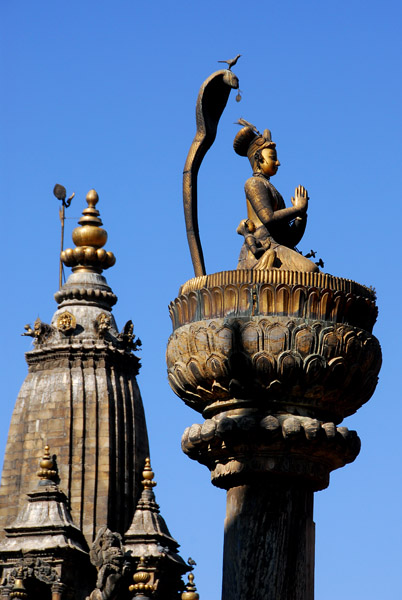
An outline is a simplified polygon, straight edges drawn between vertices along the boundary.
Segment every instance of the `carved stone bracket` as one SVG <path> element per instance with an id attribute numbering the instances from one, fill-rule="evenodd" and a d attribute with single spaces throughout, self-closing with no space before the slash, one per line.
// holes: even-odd
<path id="1" fill-rule="evenodd" d="M 207 466 L 211 471 L 212 484 L 227 489 L 239 485 L 243 485 L 258 476 L 273 475 L 286 476 L 307 482 L 315 490 L 323 489 L 329 485 L 329 472 L 354 461 L 360 450 L 360 440 L 355 431 L 350 431 L 345 427 L 336 427 L 334 423 L 323 423 L 315 419 L 285 415 L 266 415 L 262 417 L 257 412 L 235 411 L 206 421 L 202 424 L 195 424 L 185 430 L 182 439 L 182 449 L 191 458 Z"/>

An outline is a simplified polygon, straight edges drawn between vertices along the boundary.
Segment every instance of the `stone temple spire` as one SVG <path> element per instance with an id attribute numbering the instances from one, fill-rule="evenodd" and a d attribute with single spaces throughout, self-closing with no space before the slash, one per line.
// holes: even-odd
<path id="1" fill-rule="evenodd" d="M 136 378 L 139 368 L 139 359 L 133 353 L 139 343 L 135 341 L 131 320 L 119 332 L 111 311 L 117 299 L 101 272 L 115 263 L 115 256 L 104 248 L 108 237 L 96 208 L 98 196 L 94 189 L 87 194 L 87 206 L 73 234 L 75 248 L 63 250 L 61 258 L 65 265 L 72 267 L 72 274 L 55 296 L 58 306 L 50 325 L 37 320 L 33 329 L 26 325 L 26 335 L 34 336 L 34 348 L 26 354 L 29 371 L 20 391 L 14 410 L 6 449 L 0 495 L 0 529 L 7 527 L 19 514 L 32 483 L 31 475 L 36 468 L 36 458 L 46 443 L 57 453 L 61 476 L 74 522 L 83 533 L 90 546 L 98 529 L 104 526 L 123 534 L 130 525 L 141 490 L 141 468 L 149 451 L 143 406 Z"/>
<path id="2" fill-rule="evenodd" d="M 177 594 L 183 587 L 181 577 L 193 567 L 186 564 L 178 553 L 179 544 L 172 536 L 160 512 L 159 506 L 156 501 L 153 489 L 156 485 L 149 457 L 145 461 L 143 473 L 143 490 L 136 509 L 131 525 L 124 537 L 126 551 L 137 564 L 137 571 L 141 569 L 142 560 L 150 577 L 144 582 L 149 586 L 149 590 L 158 589 L 158 598 L 177 598 Z M 142 598 L 143 587 L 138 587 L 137 583 L 141 583 L 141 577 L 137 582 L 135 577 L 140 577 L 138 573 L 133 576 L 135 584 L 129 590 L 141 593 L 133 597 Z"/>
<path id="3" fill-rule="evenodd" d="M 74 594 L 74 598 L 84 599 L 89 592 L 94 574 L 89 559 L 87 544 L 81 531 L 75 526 L 69 510 L 67 497 L 58 484 L 59 479 L 57 466 L 49 451 L 49 446 L 46 446 L 37 474 L 39 481 L 34 489 L 29 492 L 25 498 L 25 504 L 17 516 L 14 522 L 5 528 L 5 539 L 0 542 L 0 560 L 1 574 L 0 599 L 8 591 L 13 598 L 12 591 L 21 587 L 18 581 L 22 575 L 25 580 L 26 590 L 29 594 L 28 598 L 48 598 L 50 589 L 54 595 L 60 589 L 65 589 Z"/>

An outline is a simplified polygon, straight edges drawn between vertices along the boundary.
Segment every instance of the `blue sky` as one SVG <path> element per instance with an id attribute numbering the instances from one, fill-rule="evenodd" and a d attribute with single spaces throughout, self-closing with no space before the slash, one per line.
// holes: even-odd
<path id="1" fill-rule="evenodd" d="M 143 343 L 140 383 L 148 422 L 158 503 L 185 559 L 190 555 L 198 562 L 195 575 L 201 598 L 219 599 L 225 494 L 210 485 L 208 471 L 182 454 L 179 441 L 185 427 L 201 420 L 172 393 L 167 383 L 164 353 L 171 327 L 167 307 L 192 272 L 182 213 L 181 172 L 195 131 L 194 108 L 201 81 L 221 67 L 216 61 L 243 54 L 235 68 L 244 97 L 238 105 L 232 94 L 221 120 L 216 141 L 201 167 L 199 182 L 200 229 L 208 273 L 235 268 L 241 243 L 235 229 L 245 214 L 243 183 L 249 175 L 248 163 L 233 152 L 234 123 L 240 116 L 273 133 L 282 167 L 273 181 L 288 203 L 296 185 L 303 184 L 311 195 L 308 228 L 299 248 L 318 250 L 327 272 L 376 287 L 380 314 L 374 332 L 382 344 L 384 362 L 374 399 L 344 423 L 359 432 L 363 448 L 355 463 L 332 475 L 330 487 L 315 496 L 316 544 L 316 600 L 396 598 L 399 594 L 402 526 L 399 517 L 402 491 L 398 424 L 401 420 L 398 352 L 400 275 L 401 56 L 401 4 L 395 0 L 319 2 L 315 0 L 250 3 L 237 1 L 205 2 L 72 1 L 65 3 L 2 0 L 1 9 L 0 184 L 2 231 L 2 418 L 0 426 L 0 454 L 4 449 L 13 405 L 26 372 L 24 352 L 30 349 L 30 338 L 20 337 L 24 324 L 39 317 L 48 322 L 56 308 L 53 296 L 58 284 L 59 219 L 53 188 L 56 181 L 77 194 L 67 212 L 66 245 L 71 245 L 71 231 L 83 210 L 87 191 L 95 186 L 100 196 L 98 207 L 109 236 L 106 248 L 114 251 L 118 262 L 105 276 L 120 300 L 114 311 L 119 326 L 131 318 Z"/>

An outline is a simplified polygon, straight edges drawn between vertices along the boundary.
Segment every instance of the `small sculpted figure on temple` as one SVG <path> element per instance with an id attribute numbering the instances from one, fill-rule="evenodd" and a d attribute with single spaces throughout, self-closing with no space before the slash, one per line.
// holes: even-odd
<path id="1" fill-rule="evenodd" d="M 234 141 L 234 149 L 237 154 L 248 157 L 254 173 L 245 183 L 248 218 L 241 221 L 237 230 L 245 239 L 239 258 L 238 269 L 267 269 L 276 268 L 295 271 L 314 272 L 318 271 L 318 266 L 294 249 L 304 234 L 307 219 L 308 197 L 307 191 L 302 185 L 295 188 L 295 195 L 291 199 L 292 206 L 287 208 L 282 197 L 270 181 L 271 176 L 275 175 L 280 165 L 276 151 L 276 145 L 271 139 L 271 133 L 267 128 L 261 135 L 254 126 L 241 119 L 238 123 L 245 125 L 237 134 Z"/>
<path id="2" fill-rule="evenodd" d="M 99 530 L 90 552 L 90 560 L 98 570 L 98 574 L 96 588 L 86 600 L 117 600 L 119 590 L 124 573 L 127 569 L 121 535 L 110 531 L 108 528 L 104 527 Z"/>

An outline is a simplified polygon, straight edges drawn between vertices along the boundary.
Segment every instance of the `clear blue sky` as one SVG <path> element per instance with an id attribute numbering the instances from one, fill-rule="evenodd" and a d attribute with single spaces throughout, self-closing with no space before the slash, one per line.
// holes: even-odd
<path id="1" fill-rule="evenodd" d="M 243 185 L 250 172 L 246 161 L 233 153 L 232 141 L 237 129 L 232 123 L 241 115 L 262 129 L 271 128 L 282 166 L 274 182 L 288 203 L 296 185 L 303 184 L 310 194 L 309 225 L 300 249 L 314 249 L 325 260 L 325 271 L 377 288 L 380 316 L 374 331 L 383 346 L 384 363 L 375 397 L 344 424 L 360 433 L 363 449 L 355 463 L 332 475 L 330 488 L 316 495 L 316 600 L 399 598 L 401 586 L 401 455 L 398 425 L 401 421 L 399 344 L 401 277 L 400 257 L 401 89 L 401 4 L 395 0 L 282 1 L 278 2 L 203 1 L 152 2 L 88 0 L 63 2 L 4 0 L 0 5 L 1 51 L 1 122 L 0 189 L 2 224 L 2 417 L 0 427 L 0 450 L 3 454 L 12 407 L 26 373 L 24 352 L 30 349 L 31 339 L 20 337 L 24 324 L 38 317 L 49 322 L 56 307 L 52 294 L 57 290 L 59 238 L 58 204 L 51 192 L 56 181 L 77 194 L 67 213 L 67 242 L 85 204 L 86 191 L 95 186 L 100 196 L 99 208 L 118 264 L 105 275 L 120 301 L 114 311 L 119 327 L 131 318 L 143 343 L 140 383 L 147 416 L 158 502 L 172 533 L 182 546 L 182 555 L 197 560 L 196 581 L 202 599 L 217 600 L 220 596 L 222 537 L 226 494 L 210 485 L 208 471 L 182 454 L 179 441 L 185 427 L 202 419 L 181 403 L 167 385 L 164 354 L 171 328 L 167 306 L 192 273 L 182 214 L 181 171 L 195 130 L 194 109 L 199 86 L 220 65 L 215 61 L 243 54 L 235 70 L 244 96 L 240 105 L 231 97 L 220 124 L 217 140 L 201 167 L 199 187 L 200 227 L 208 272 L 235 268 L 241 243 L 235 227 L 245 215 Z"/>

